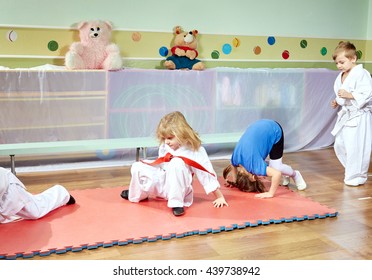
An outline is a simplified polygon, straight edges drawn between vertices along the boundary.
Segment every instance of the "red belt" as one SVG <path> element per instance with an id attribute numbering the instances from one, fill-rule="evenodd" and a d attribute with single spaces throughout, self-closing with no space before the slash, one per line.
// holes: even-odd
<path id="1" fill-rule="evenodd" d="M 215 176 L 216 175 L 210 172 L 201 165 L 198 163 L 186 157 L 180 156 L 175 156 L 169 153 L 168 152 L 165 156 L 161 157 L 160 157 L 151 163 L 140 160 L 144 163 L 153 166 L 166 162 L 170 162 L 174 157 L 180 158 L 188 165 L 196 168 L 206 172 L 212 175 L 213 176 Z"/>

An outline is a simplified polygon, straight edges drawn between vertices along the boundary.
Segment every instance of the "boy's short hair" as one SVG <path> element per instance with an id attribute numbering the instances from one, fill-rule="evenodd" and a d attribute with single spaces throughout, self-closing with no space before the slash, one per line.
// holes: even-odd
<path id="1" fill-rule="evenodd" d="M 340 53 L 345 52 L 345 56 L 350 59 L 357 57 L 357 54 L 355 45 L 348 41 L 340 41 L 337 47 L 336 47 L 332 56 L 333 60 L 336 60 L 337 57 Z"/>

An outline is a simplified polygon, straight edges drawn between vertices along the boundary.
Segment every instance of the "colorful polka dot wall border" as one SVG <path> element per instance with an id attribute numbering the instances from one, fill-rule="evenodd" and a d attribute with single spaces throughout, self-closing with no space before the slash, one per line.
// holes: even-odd
<path id="1" fill-rule="evenodd" d="M 278 37 L 272 35 L 268 36 L 237 36 L 210 34 L 203 34 L 200 32 L 198 53 L 199 51 L 199 59 L 223 60 L 271 60 L 276 61 L 281 60 L 285 61 L 298 60 L 321 60 L 332 61 L 331 54 L 336 45 L 341 40 L 335 39 Z M 63 57 L 71 44 L 79 39 L 78 31 L 69 29 L 63 30 L 32 28 L 12 28 L 0 27 L 0 35 L 3 33 L 2 40 L 0 36 L 0 53 L 14 57 L 18 55 L 23 57 L 32 56 L 58 56 Z M 123 57 L 156 58 L 162 59 L 170 55 L 170 49 L 172 46 L 172 32 L 123 31 L 117 30 L 113 37 L 114 42 L 118 44 L 122 52 Z M 357 52 L 358 59 L 362 59 L 365 53 L 365 49 L 358 49 Z M 363 46 L 363 43 L 355 42 L 357 46 Z"/>

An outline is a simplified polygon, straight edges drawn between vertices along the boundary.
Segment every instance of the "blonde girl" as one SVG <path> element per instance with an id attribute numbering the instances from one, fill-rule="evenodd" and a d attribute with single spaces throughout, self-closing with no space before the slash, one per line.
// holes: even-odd
<path id="1" fill-rule="evenodd" d="M 213 202 L 214 207 L 222 207 L 228 205 L 220 189 L 220 185 L 215 172 L 204 147 L 201 145 L 201 141 L 198 135 L 188 123 L 181 112 L 175 111 L 164 116 L 160 121 L 157 128 L 156 134 L 160 144 L 158 152 L 159 158 L 154 162 L 145 161 L 135 162 L 131 168 L 131 181 L 128 190 L 124 190 L 121 194 L 122 198 L 127 199 L 132 202 L 138 202 L 153 196 L 159 197 L 167 200 L 167 205 L 172 211 L 175 216 L 182 216 L 185 212 L 184 207 L 190 207 L 193 202 L 193 186 L 192 188 L 193 174 L 198 179 L 207 194 L 213 193 L 216 199 Z"/>

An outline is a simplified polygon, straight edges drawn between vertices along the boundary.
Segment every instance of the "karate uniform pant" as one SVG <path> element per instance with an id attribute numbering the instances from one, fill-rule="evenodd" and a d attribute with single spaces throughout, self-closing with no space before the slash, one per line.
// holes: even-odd
<path id="1" fill-rule="evenodd" d="M 26 219 L 38 219 L 44 216 L 50 212 L 62 206 L 66 205 L 70 198 L 70 194 L 63 186 L 59 185 L 55 185 L 50 188 L 46 190 L 39 194 L 33 195 L 28 193 L 23 195 L 27 195 L 31 196 L 29 201 L 16 215 L 20 217 Z"/>
<path id="2" fill-rule="evenodd" d="M 188 167 L 181 158 L 174 158 L 169 162 L 165 163 L 164 166 L 151 166 L 138 161 L 134 163 L 131 168 L 131 174 L 132 176 L 129 188 L 129 201 L 134 202 L 138 202 L 147 198 L 151 195 L 159 197 L 168 200 L 167 206 L 171 208 L 176 207 L 188 207 L 192 204 L 193 200 L 192 178 L 193 176 Z"/>
<path id="3" fill-rule="evenodd" d="M 344 180 L 345 184 L 355 186 L 366 183 L 368 176 L 368 171 L 371 155 L 372 131 L 371 127 L 372 119 L 369 117 L 367 122 L 362 122 L 357 126 L 344 126 L 340 132 L 336 136 L 334 146 L 335 153 L 340 162 L 345 168 Z"/>
<path id="4" fill-rule="evenodd" d="M 38 219 L 44 216 L 53 210 L 67 204 L 70 198 L 69 192 L 61 185 L 56 185 L 36 195 L 29 193 L 23 186 L 22 182 L 16 183 L 12 182 L 3 198 L 3 212 L 0 220 L 1 224 L 22 218 L 25 219 Z"/>

